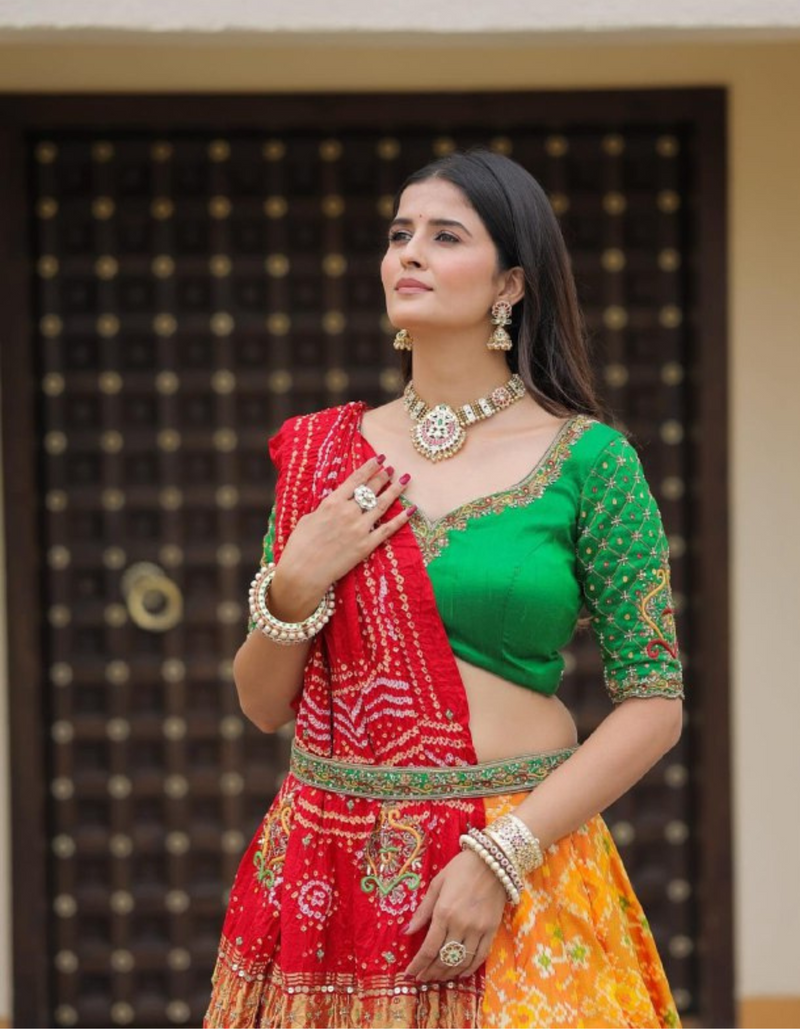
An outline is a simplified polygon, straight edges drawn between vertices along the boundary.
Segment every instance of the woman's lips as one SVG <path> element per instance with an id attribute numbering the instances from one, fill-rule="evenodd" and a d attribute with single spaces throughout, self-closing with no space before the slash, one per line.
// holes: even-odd
<path id="1" fill-rule="evenodd" d="M 424 282 L 411 276 L 402 276 L 397 282 L 396 291 L 403 293 L 409 293 L 428 292 L 431 288 Z"/>

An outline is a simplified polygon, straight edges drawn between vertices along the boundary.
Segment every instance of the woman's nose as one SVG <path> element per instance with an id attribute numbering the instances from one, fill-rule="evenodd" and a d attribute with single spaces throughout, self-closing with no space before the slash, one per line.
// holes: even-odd
<path id="1" fill-rule="evenodd" d="M 412 263 L 418 265 L 423 261 L 422 249 L 419 244 L 410 239 L 402 249 L 401 256 L 401 261 L 404 265 Z"/>

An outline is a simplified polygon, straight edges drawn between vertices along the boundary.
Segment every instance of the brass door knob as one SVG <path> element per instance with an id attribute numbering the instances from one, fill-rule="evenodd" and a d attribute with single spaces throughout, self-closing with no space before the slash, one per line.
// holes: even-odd
<path id="1" fill-rule="evenodd" d="M 183 610 L 183 598 L 178 585 L 169 578 L 161 567 L 149 562 L 139 562 L 126 569 L 121 578 L 121 589 L 126 601 L 128 612 L 131 619 L 139 628 L 154 632 L 165 632 L 172 628 L 180 621 Z"/>

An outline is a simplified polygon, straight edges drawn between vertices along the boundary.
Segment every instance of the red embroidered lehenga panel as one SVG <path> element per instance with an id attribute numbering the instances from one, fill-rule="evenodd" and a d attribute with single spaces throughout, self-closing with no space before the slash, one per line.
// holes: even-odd
<path id="1" fill-rule="evenodd" d="M 599 816 L 551 848 L 523 906 L 507 913 L 485 965 L 469 978 L 423 984 L 401 974 L 425 938 L 426 927 L 409 938 L 400 933 L 434 877 L 459 850 L 458 836 L 511 804 L 510 796 L 387 801 L 338 793 L 308 785 L 289 772 L 239 867 L 225 921 L 205 1026 L 401 1026 L 466 1027 L 486 1025 L 678 1025 L 657 953 L 608 832 Z M 465 692 L 411 527 L 406 525 L 337 583 L 335 615 L 313 643 L 296 712 L 296 741 L 308 754 L 366 765 L 462 767 L 476 764 Z M 296 523 L 369 456 L 357 431 L 360 406 L 352 404 L 289 420 L 269 443 L 279 473 L 273 553 L 276 561 Z"/>

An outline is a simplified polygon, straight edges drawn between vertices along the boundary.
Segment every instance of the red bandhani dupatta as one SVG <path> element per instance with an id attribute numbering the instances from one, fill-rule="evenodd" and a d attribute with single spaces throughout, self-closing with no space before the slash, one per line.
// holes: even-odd
<path id="1" fill-rule="evenodd" d="M 289 772 L 243 859 L 232 889 L 205 1026 L 477 1026 L 484 986 L 483 968 L 469 978 L 423 984 L 401 974 L 423 941 L 427 926 L 409 938 L 401 933 L 435 876 L 459 850 L 458 835 L 485 822 L 483 799 L 388 801 L 330 792 L 305 784 Z M 296 709 L 296 744 L 313 755 L 370 765 L 455 766 L 476 763 L 465 692 L 413 531 L 407 524 L 336 583 L 336 611 L 312 644 Z M 373 453 L 358 430 L 365 404 L 358 402 L 287 420 L 270 442 L 270 453 L 279 472 L 273 554 L 277 561 L 295 524 Z M 400 511 L 398 502 L 386 517 Z"/>

